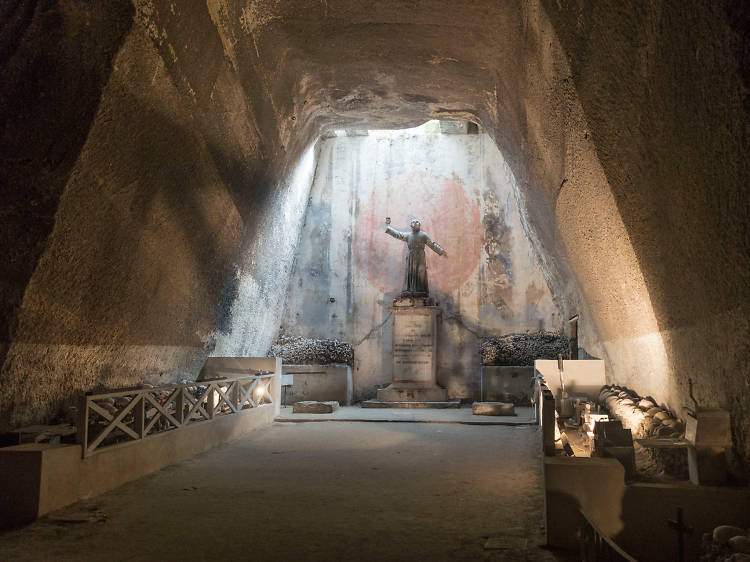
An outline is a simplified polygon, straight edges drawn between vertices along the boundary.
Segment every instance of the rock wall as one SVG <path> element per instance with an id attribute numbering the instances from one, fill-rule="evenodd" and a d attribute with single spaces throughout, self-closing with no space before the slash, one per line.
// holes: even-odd
<path id="1" fill-rule="evenodd" d="M 589 354 L 606 359 L 608 377 L 666 404 L 679 415 L 687 399 L 687 378 L 693 378 L 699 403 L 731 409 L 735 444 L 750 457 L 750 325 L 750 206 L 748 202 L 748 10 L 741 0 L 642 3 L 625 8 L 615 0 L 499 2 L 414 2 L 213 0 L 185 3 L 143 0 L 103 2 L 16 0 L 0 9 L 2 237 L 0 351 L 3 419 L 21 422 L 52 412 L 52 404 L 97 381 L 127 382 L 149 374 L 194 371 L 215 342 L 225 350 L 257 349 L 272 340 L 281 312 L 285 282 L 257 281 L 289 271 L 268 259 L 243 261 L 283 218 L 281 209 L 300 209 L 299 198 L 283 191 L 305 149 L 327 127 L 364 129 L 412 126 L 427 119 L 466 119 L 478 122 L 499 147 L 516 180 L 525 231 L 533 241 L 564 317 L 580 314 L 580 342 Z M 254 293 L 266 311 L 249 315 Z M 278 240 L 286 256 L 292 236 Z M 248 313 L 247 321 L 233 319 L 239 309 Z"/>
<path id="2" fill-rule="evenodd" d="M 449 252 L 447 260 L 427 249 L 428 278 L 432 296 L 438 301 L 442 314 L 439 337 L 438 379 L 456 399 L 479 396 L 479 338 L 486 335 L 561 327 L 560 313 L 554 302 L 539 261 L 524 230 L 517 202 L 517 185 L 507 165 L 489 136 L 477 134 L 441 134 L 437 121 L 402 132 L 379 132 L 322 139 L 320 157 L 287 299 L 287 307 L 282 326 L 287 333 L 313 338 L 331 337 L 347 341 L 355 347 L 354 399 L 374 396 L 377 386 L 391 382 L 390 304 L 403 289 L 406 244 L 385 234 L 385 216 L 391 216 L 395 228 L 406 232 L 410 218 L 419 217 L 424 231 Z"/>
<path id="3" fill-rule="evenodd" d="M 750 13 L 742 2 L 649 3 L 624 11 L 617 2 L 587 2 L 576 7 L 544 0 L 543 5 L 570 64 L 570 76 L 588 122 L 588 130 L 643 281 L 642 306 L 633 305 L 618 315 L 597 314 L 611 381 L 631 387 L 643 395 L 650 394 L 682 416 L 688 399 L 688 378 L 695 382 L 695 396 L 701 406 L 731 409 L 735 442 L 750 456 L 750 251 L 750 206 L 748 202 L 748 58 L 748 34 Z M 564 224 L 579 215 L 580 193 L 563 193 L 556 204 L 559 220 Z M 596 277 L 579 275 L 581 285 L 596 285 Z M 589 307 L 605 308 L 607 303 L 589 299 Z M 634 266 L 625 279 L 633 279 Z"/>
<path id="4" fill-rule="evenodd" d="M 120 387 L 146 380 L 156 384 L 196 376 L 211 350 L 232 355 L 264 355 L 277 329 L 314 163 L 313 150 L 295 175 L 294 162 L 270 168 L 267 154 L 273 151 L 275 131 L 263 137 L 255 117 L 263 100 L 249 97 L 224 51 L 209 10 L 189 15 L 170 9 L 161 12 L 151 3 L 101 5 L 79 2 L 52 4 L 21 2 L 8 10 L 16 27 L 3 32 L 8 80 L 2 86 L 3 138 L 3 182 L 13 197 L 5 208 L 4 246 L 15 249 L 4 253 L 3 283 L 4 331 L 0 377 L 0 427 L 47 421 L 79 392 L 97 386 Z"/>

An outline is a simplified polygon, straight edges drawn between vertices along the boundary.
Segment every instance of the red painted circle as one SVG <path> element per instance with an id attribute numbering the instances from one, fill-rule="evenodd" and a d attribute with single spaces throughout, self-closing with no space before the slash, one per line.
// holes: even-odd
<path id="1" fill-rule="evenodd" d="M 459 179 L 431 175 L 421 171 L 390 178 L 389 184 L 375 186 L 371 195 L 360 207 L 353 238 L 354 258 L 357 269 L 364 271 L 369 282 L 383 292 L 397 292 L 403 289 L 406 243 L 385 234 L 385 216 L 391 216 L 391 226 L 397 230 L 408 231 L 411 218 L 419 218 L 424 231 L 436 242 L 447 250 L 449 257 L 445 259 L 426 248 L 429 286 L 432 294 L 455 292 L 468 279 L 479 263 L 483 240 L 479 204 L 467 197 L 465 187 Z"/>

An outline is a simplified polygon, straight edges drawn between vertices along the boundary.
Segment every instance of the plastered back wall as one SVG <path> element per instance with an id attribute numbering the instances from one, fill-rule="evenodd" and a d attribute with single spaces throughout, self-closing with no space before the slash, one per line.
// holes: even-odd
<path id="1" fill-rule="evenodd" d="M 389 383 L 392 374 L 389 306 L 403 288 L 406 244 L 385 234 L 385 216 L 391 216 L 393 228 L 405 231 L 411 218 L 420 218 L 423 230 L 448 251 L 447 260 L 426 249 L 430 294 L 438 301 L 443 316 L 438 341 L 438 380 L 454 398 L 473 398 L 479 391 L 479 335 L 560 328 L 560 317 L 536 255 L 522 226 L 513 175 L 493 142 L 487 135 L 426 133 L 423 128 L 396 133 L 371 132 L 368 136 L 340 136 L 321 140 L 320 157 L 288 295 L 283 327 L 288 334 L 345 340 L 355 346 L 354 399 L 373 396 L 377 385 Z"/>

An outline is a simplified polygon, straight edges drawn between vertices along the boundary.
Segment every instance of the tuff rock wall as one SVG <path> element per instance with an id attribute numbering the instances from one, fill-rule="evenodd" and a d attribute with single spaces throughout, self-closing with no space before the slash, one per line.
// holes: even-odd
<path id="1" fill-rule="evenodd" d="M 275 155 L 281 151 L 275 129 L 261 130 L 258 120 L 269 108 L 268 98 L 249 94 L 225 53 L 214 21 L 219 15 L 203 6 L 197 13 L 181 13 L 149 3 L 15 2 L 4 6 L 3 51 L 2 135 L 3 224 L 3 301 L 0 420 L 2 427 L 48 420 L 80 391 L 98 387 L 121 387 L 144 381 L 159 383 L 196 376 L 208 354 L 264 355 L 278 327 L 279 300 L 283 298 L 311 179 L 312 149 L 297 171 L 298 155 L 288 163 Z"/>
<path id="2" fill-rule="evenodd" d="M 476 120 L 496 142 L 518 181 L 522 214 L 565 315 L 578 312 L 593 334 L 583 346 L 607 360 L 608 377 L 681 412 L 691 377 L 700 403 L 731 408 L 736 445 L 750 454 L 748 314 L 750 308 L 747 135 L 748 9 L 742 0 L 624 3 L 613 0 L 493 2 L 324 1 L 93 2 L 16 0 L 2 4 L 0 37 L 2 148 L 2 419 L 21 423 L 46 416 L 65 395 L 97 383 L 125 383 L 147 374 L 195 371 L 212 346 L 228 343 L 221 353 L 263 346 L 281 315 L 287 259 L 256 258 L 253 250 L 289 208 L 301 212 L 303 196 L 284 191 L 304 150 L 325 127 L 382 128 L 413 125 L 428 118 Z M 244 290 L 256 291 L 268 309 L 261 322 L 232 316 L 250 314 Z M 284 253 L 295 237 L 291 218 Z M 255 344 L 242 348 L 244 329 Z"/>

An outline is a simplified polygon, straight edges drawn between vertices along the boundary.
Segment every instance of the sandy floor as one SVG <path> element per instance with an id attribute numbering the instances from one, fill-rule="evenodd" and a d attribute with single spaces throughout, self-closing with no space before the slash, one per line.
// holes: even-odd
<path id="1" fill-rule="evenodd" d="M 0 535 L 0 560 L 328 560 L 383 561 L 392 560 L 556 560 L 552 554 L 540 548 L 543 501 L 540 485 L 539 434 L 534 426 L 490 426 L 408 423 L 276 423 L 266 429 L 256 430 L 245 437 L 86 502 L 82 502 L 24 528 Z"/>

